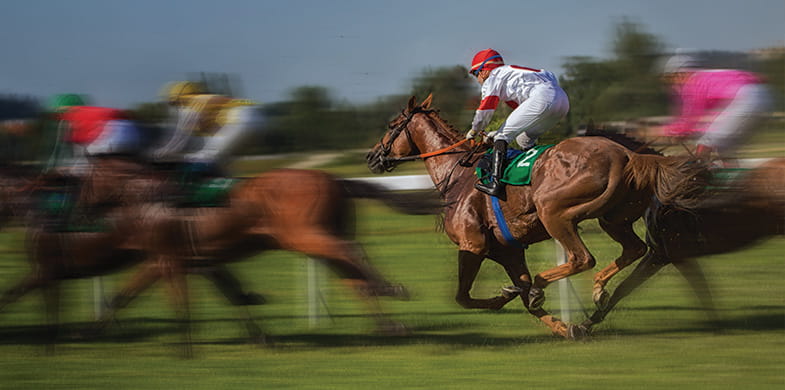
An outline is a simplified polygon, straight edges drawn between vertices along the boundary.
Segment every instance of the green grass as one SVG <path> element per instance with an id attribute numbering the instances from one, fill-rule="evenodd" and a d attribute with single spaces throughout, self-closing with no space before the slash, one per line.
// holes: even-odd
<path id="1" fill-rule="evenodd" d="M 361 203 L 359 225 L 360 239 L 374 264 L 394 281 L 404 283 L 413 295 L 410 301 L 383 301 L 389 312 L 413 331 L 407 337 L 384 337 L 371 334 L 372 323 L 358 303 L 328 271 L 323 274 L 323 290 L 332 319 L 323 318 L 317 328 L 308 327 L 306 291 L 306 260 L 298 254 L 271 252 L 232 266 L 249 288 L 266 294 L 269 304 L 251 309 L 256 320 L 274 337 L 275 345 L 264 349 L 247 344 L 239 312 L 226 304 L 202 278 L 190 277 L 196 360 L 177 359 L 179 337 L 161 287 L 152 289 L 121 314 L 118 323 L 106 335 L 93 341 L 64 340 L 51 356 L 45 354 L 39 335 L 42 318 L 40 294 L 32 294 L 0 313 L 0 389 L 338 389 L 354 388 L 429 389 L 543 388 L 566 389 L 693 389 L 782 388 L 785 383 L 785 267 L 785 242 L 775 238 L 745 251 L 703 259 L 702 263 L 713 286 L 721 318 L 721 332 L 705 323 L 705 318 L 681 277 L 668 267 L 618 308 L 588 341 L 572 342 L 554 338 L 516 302 L 499 312 L 463 310 L 452 300 L 456 282 L 456 250 L 443 233 L 435 231 L 435 217 L 402 216 L 374 203 Z M 0 235 L 0 286 L 7 286 L 28 268 L 19 248 L 20 231 Z M 89 280 L 66 283 L 67 310 L 62 315 L 69 329 L 76 329 L 91 317 Z M 473 291 L 476 296 L 495 295 L 499 287 L 509 284 L 498 265 L 486 263 Z M 583 235 L 602 266 L 618 252 L 591 222 L 584 224 Z M 553 265 L 553 243 L 534 244 L 527 253 L 531 269 L 537 272 Z M 575 276 L 573 283 L 587 305 L 590 297 L 590 274 Z M 556 309 L 558 288 L 548 288 L 546 307 Z M 106 278 L 107 290 L 113 290 L 128 273 Z"/>

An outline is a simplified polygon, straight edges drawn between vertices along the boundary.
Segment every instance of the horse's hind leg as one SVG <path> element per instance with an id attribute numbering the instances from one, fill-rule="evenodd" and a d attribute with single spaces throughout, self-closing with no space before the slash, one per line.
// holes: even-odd
<path id="1" fill-rule="evenodd" d="M 602 217 L 599 221 L 601 228 L 614 240 L 622 246 L 622 254 L 610 264 L 595 274 L 592 298 L 597 307 L 602 310 L 607 303 L 610 295 L 605 288 L 610 279 L 626 267 L 646 254 L 647 248 L 646 244 L 635 234 L 632 221 L 625 221 L 621 223 L 614 223 Z"/>
<path id="2" fill-rule="evenodd" d="M 549 234 L 561 244 L 564 249 L 567 259 L 565 263 L 539 273 L 535 277 L 534 282 L 529 294 L 530 300 L 530 308 L 537 309 L 541 307 L 544 302 L 544 296 L 543 289 L 551 283 L 569 276 L 591 269 L 595 264 L 595 259 L 581 239 L 577 231 L 577 223 L 565 216 L 563 210 L 556 210 L 552 207 L 542 207 L 538 213 Z"/>
<path id="3" fill-rule="evenodd" d="M 300 252 L 308 256 L 325 262 L 342 278 L 344 282 L 355 290 L 360 298 L 374 315 L 379 331 L 389 334 L 398 334 L 403 333 L 405 328 L 397 322 L 390 319 L 383 312 L 377 299 L 378 296 L 388 296 L 409 297 L 402 288 L 397 288 L 388 282 L 364 260 L 361 249 L 354 243 L 341 239 L 326 232 L 314 231 L 298 234 L 297 237 L 289 237 L 282 245 L 284 249 Z"/>
<path id="4" fill-rule="evenodd" d="M 696 260 L 686 259 L 677 261 L 673 261 L 672 263 L 688 282 L 699 300 L 701 304 L 706 311 L 710 321 L 716 324 L 719 321 L 708 282 L 702 269 Z"/>
<path id="5" fill-rule="evenodd" d="M 243 311 L 246 328 L 252 341 L 258 344 L 267 344 L 268 341 L 267 336 L 255 322 L 248 308 L 249 305 L 260 305 L 265 303 L 265 299 L 262 295 L 250 292 L 246 293 L 242 288 L 240 281 L 224 266 L 214 266 L 189 269 L 189 272 L 199 274 L 210 280 L 227 299 L 235 306 L 243 306 Z"/>

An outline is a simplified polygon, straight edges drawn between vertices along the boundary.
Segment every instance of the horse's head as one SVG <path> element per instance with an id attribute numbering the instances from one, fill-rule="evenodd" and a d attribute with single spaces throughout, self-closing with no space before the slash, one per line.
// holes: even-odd
<path id="1" fill-rule="evenodd" d="M 411 97 L 406 108 L 394 119 L 389 123 L 387 131 L 379 142 L 367 153 L 366 158 L 369 169 L 374 173 L 380 173 L 392 171 L 400 162 L 408 160 L 405 157 L 419 154 L 420 152 L 414 141 L 412 132 L 413 128 L 413 120 L 416 114 L 429 112 L 432 99 L 432 95 L 429 95 L 424 101 L 418 104 L 414 96 Z"/>

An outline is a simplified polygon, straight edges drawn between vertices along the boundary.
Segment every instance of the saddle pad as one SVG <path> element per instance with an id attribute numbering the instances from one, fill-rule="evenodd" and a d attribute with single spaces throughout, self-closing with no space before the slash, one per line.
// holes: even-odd
<path id="1" fill-rule="evenodd" d="M 525 152 L 521 152 L 513 149 L 509 149 L 506 158 L 507 164 L 503 176 L 499 181 L 512 185 L 528 185 L 531 181 L 531 169 L 534 163 L 544 151 L 554 146 L 553 143 L 548 145 L 537 145 Z M 490 160 L 492 152 L 488 150 L 476 168 L 476 174 L 481 180 L 485 181 L 489 180 L 490 176 L 489 168 L 490 166 Z"/>
<path id="2" fill-rule="evenodd" d="M 749 168 L 713 168 L 711 171 L 711 180 L 708 189 L 711 190 L 728 190 L 734 188 L 751 169 Z"/>
<path id="3" fill-rule="evenodd" d="M 215 207 L 220 205 L 227 198 L 228 194 L 239 180 L 234 178 L 214 178 L 196 184 L 188 203 L 201 206 L 202 207 Z"/>

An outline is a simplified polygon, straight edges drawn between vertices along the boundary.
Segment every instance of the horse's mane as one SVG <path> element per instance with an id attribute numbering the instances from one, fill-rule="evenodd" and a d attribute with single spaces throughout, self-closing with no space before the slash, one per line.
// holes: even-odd
<path id="1" fill-rule="evenodd" d="M 443 129 L 447 130 L 451 136 L 457 137 L 461 137 L 460 131 L 457 129 L 450 123 L 445 119 L 439 115 L 440 110 L 435 110 L 427 110 L 428 117 L 432 119 Z"/>
<path id="2" fill-rule="evenodd" d="M 597 136 L 609 139 L 619 144 L 636 153 L 643 154 L 659 155 L 662 156 L 662 152 L 650 147 L 648 143 L 641 141 L 627 135 L 599 128 L 595 128 L 591 123 L 586 129 L 584 136 Z"/>

